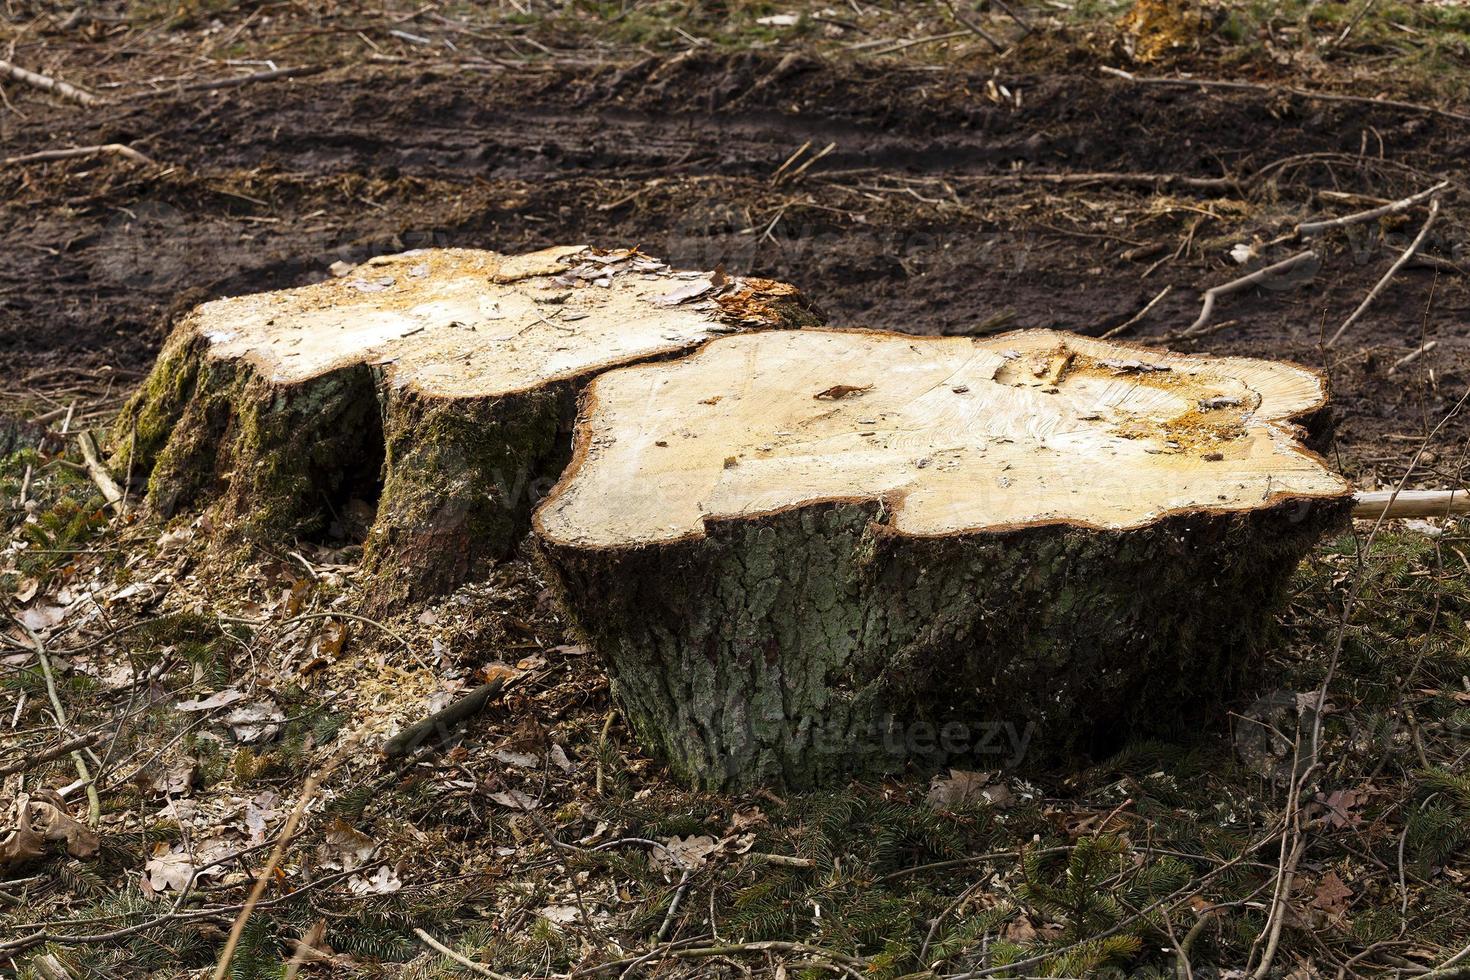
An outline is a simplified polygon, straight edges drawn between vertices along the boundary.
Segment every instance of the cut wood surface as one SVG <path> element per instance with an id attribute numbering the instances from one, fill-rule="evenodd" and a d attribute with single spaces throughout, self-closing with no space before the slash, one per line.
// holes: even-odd
<path id="1" fill-rule="evenodd" d="M 418 251 L 375 258 L 314 286 L 207 302 L 180 320 L 148 381 L 123 412 L 113 432 L 111 470 L 146 479 L 149 505 L 166 516 L 191 505 L 217 502 L 223 536 L 271 542 L 300 535 L 365 540 L 367 565 L 382 574 L 384 597 L 420 597 L 453 587 L 517 543 L 534 502 L 555 479 L 568 456 L 570 422 L 580 384 L 603 368 L 682 353 L 717 335 L 751 329 L 805 325 L 816 319 L 792 287 L 763 280 L 675 270 L 641 252 L 567 246 L 519 256 L 460 249 Z"/>
<path id="2" fill-rule="evenodd" d="M 875 333 L 812 331 L 720 341 L 681 363 L 612 373 L 593 383 L 576 469 L 537 517 L 543 534 L 551 541 L 590 547 L 629 547 L 700 535 L 706 521 L 755 516 L 826 500 L 884 499 L 895 532 L 936 536 L 1057 521 L 1110 529 L 1142 526 L 1168 513 L 1193 509 L 1244 510 L 1287 497 L 1340 497 L 1347 485 L 1297 442 L 1293 420 L 1325 405 L 1325 385 L 1315 373 L 1266 361 L 1165 354 L 1038 329 L 977 341 L 964 338 L 922 339 Z"/>
<path id="3" fill-rule="evenodd" d="M 617 698 L 647 747 L 691 783 L 726 788 L 769 782 L 806 786 L 902 765 L 911 756 L 981 768 L 1001 764 L 996 737 L 1007 726 L 1037 752 L 1104 746 L 1141 719 L 1181 718 L 1184 705 L 1220 696 L 1248 663 L 1291 571 L 1324 530 L 1347 521 L 1351 488 L 1300 441 L 1323 436 L 1327 394 L 1320 376 L 1295 366 L 1240 358 L 1178 355 L 1043 330 L 985 338 L 923 338 L 859 331 L 806 330 L 718 339 L 687 359 L 610 371 L 588 386 L 569 471 L 535 514 L 539 548 L 575 617 L 609 665 Z M 947 725 L 959 726 L 952 752 L 933 737 Z"/>

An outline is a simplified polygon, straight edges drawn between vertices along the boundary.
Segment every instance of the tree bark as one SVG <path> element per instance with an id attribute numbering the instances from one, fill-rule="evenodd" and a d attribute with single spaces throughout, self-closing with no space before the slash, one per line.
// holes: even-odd
<path id="1" fill-rule="evenodd" d="M 1348 521 L 1348 486 L 1283 435 L 1311 436 L 1290 420 L 1324 426 L 1323 398 L 1241 400 L 1238 411 L 1204 432 L 1196 397 L 1256 362 L 1160 355 L 1037 330 L 982 342 L 862 336 L 823 347 L 803 331 L 805 373 L 783 362 L 783 343 L 720 339 L 687 361 L 610 372 L 588 389 L 573 466 L 536 514 L 538 551 L 577 623 L 608 665 L 615 697 L 647 750 L 689 784 L 724 792 L 769 783 L 798 789 L 916 765 L 995 769 L 1106 751 L 1129 733 L 1202 725 L 1266 646 L 1278 601 L 1295 566 L 1323 533 Z M 1178 453 L 1181 462 L 1153 462 L 1156 448 L 1184 438 L 1178 417 L 1164 418 L 1158 437 L 1141 432 L 1147 414 L 1108 417 L 1126 435 L 1098 439 L 1125 457 L 1098 456 L 1052 491 L 1038 473 L 1086 451 L 1020 444 L 1044 419 L 1024 415 L 986 453 L 973 448 L 1010 402 L 1016 371 L 1036 351 L 1041 389 L 1066 402 L 1069 382 L 1113 405 L 1179 406 L 1200 443 Z M 672 419 L 719 375 L 726 360 L 757 365 L 754 381 L 730 384 L 724 396 L 774 416 L 740 444 L 691 423 L 710 466 L 686 457 L 660 472 L 661 425 L 622 426 L 629 398 L 642 417 Z M 1208 489 L 1218 466 L 1220 494 L 1157 514 L 1103 516 L 1109 467 L 1137 467 L 1135 481 L 1159 480 L 1159 500 L 1185 491 L 1166 481 L 1172 465 Z M 918 500 L 934 490 L 936 447 L 966 446 L 955 457 L 961 495 L 935 519 L 954 520 L 955 507 L 973 508 L 956 527 L 920 527 Z M 952 400 L 986 398 L 985 377 L 1004 389 L 962 421 L 941 401 L 936 432 L 925 436 L 914 405 L 934 414 L 936 377 Z M 1280 493 L 1257 494 L 1274 476 L 1245 469 L 1254 439 L 1280 453 Z M 609 515 L 638 511 L 638 499 L 661 501 L 670 519 L 608 529 Z M 684 526 L 680 479 L 699 485 L 698 518 Z M 1283 386 L 1320 391 L 1314 376 L 1282 365 Z M 848 423 L 876 434 L 855 448 L 832 435 Z M 988 489 L 1010 481 L 1037 518 L 1016 521 L 1014 494 Z M 777 483 L 764 487 L 737 473 L 763 466 Z M 1128 393 L 1153 382 L 1178 402 Z M 987 346 L 1011 355 L 998 368 L 977 357 Z M 825 488 L 806 477 L 814 470 L 842 483 Z M 812 458 L 835 445 L 836 468 Z M 1150 356 L 1171 379 L 1150 381 Z M 1079 418 L 1098 417 L 1078 394 Z M 1072 517 L 1039 498 L 1050 491 Z"/>

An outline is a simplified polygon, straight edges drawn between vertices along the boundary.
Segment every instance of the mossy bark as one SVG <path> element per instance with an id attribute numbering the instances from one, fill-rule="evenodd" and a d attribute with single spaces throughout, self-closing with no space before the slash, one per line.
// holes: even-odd
<path id="1" fill-rule="evenodd" d="M 245 362 L 207 357 L 207 342 L 182 330 L 170 340 L 146 383 L 125 407 L 113 429 L 111 470 L 147 480 L 148 502 L 163 517 L 208 502 L 216 502 L 222 537 L 266 543 L 319 533 L 332 520 L 332 504 L 353 486 L 375 480 L 381 451 L 381 429 L 373 371 L 361 366 L 331 372 L 302 385 L 274 385 Z"/>
<path id="2" fill-rule="evenodd" d="M 1127 732 L 1203 724 L 1260 652 L 1289 575 L 1324 531 L 1347 521 L 1347 502 L 1285 503 L 1251 512 L 1174 515 L 1139 530 L 1103 531 L 1058 525 L 940 538 L 898 537 L 885 524 L 881 504 L 853 503 L 805 507 L 761 519 L 714 523 L 702 538 L 637 549 L 582 549 L 537 542 L 542 556 L 580 627 L 607 662 L 617 701 L 645 745 L 681 778 L 699 787 L 729 791 L 766 783 L 801 788 L 918 765 L 978 768 L 1037 763 L 1075 752 L 1098 750 Z"/>
<path id="3" fill-rule="evenodd" d="M 365 566 L 378 575 L 374 598 L 381 605 L 401 599 L 415 601 L 451 590 L 482 570 L 486 562 L 508 556 L 524 536 L 534 505 L 551 487 L 570 455 L 570 424 L 576 409 L 576 385 L 564 382 L 531 392 L 499 398 L 449 400 L 403 391 L 384 391 L 385 481 L 377 516 L 366 543 Z"/>
<path id="4" fill-rule="evenodd" d="M 348 497 L 377 498 L 378 509 L 364 542 L 365 566 L 375 574 L 369 604 L 381 608 L 399 600 L 418 601 L 453 589 L 514 550 L 528 527 L 531 508 L 555 480 L 567 458 L 578 385 L 559 382 L 531 392 L 498 398 L 446 399 L 393 388 L 377 370 L 360 364 L 293 385 L 272 384 L 246 361 L 209 357 L 207 342 L 185 330 L 170 340 L 149 379 L 124 408 L 112 432 L 110 469 L 146 482 L 147 501 L 162 517 L 209 506 L 217 546 L 274 545 L 325 534 Z"/>

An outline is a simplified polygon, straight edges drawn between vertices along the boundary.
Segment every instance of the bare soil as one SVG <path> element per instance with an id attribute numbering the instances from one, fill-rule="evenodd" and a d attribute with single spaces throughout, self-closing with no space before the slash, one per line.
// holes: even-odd
<path id="1" fill-rule="evenodd" d="M 534 566 L 517 559 L 440 603 L 363 618 L 360 549 L 333 542 L 282 542 L 234 564 L 209 551 L 209 520 L 111 516 L 77 457 L 76 430 L 103 426 L 149 368 L 174 315 L 204 299 L 320 281 L 335 262 L 436 244 L 516 251 L 565 243 L 640 247 L 680 265 L 766 275 L 798 284 L 836 324 L 955 336 L 1043 326 L 1159 343 L 1196 319 L 1202 291 L 1305 248 L 1294 227 L 1453 181 L 1424 251 L 1470 271 L 1463 197 L 1470 123 L 1427 109 L 1311 98 L 1263 88 L 1201 89 L 1139 85 L 1098 72 L 1100 64 L 1465 104 L 1466 72 L 1432 80 L 1394 74 L 1403 61 L 1470 66 L 1470 50 L 1439 4 L 1230 5 L 1236 22 L 1146 65 L 1129 61 L 1111 14 L 1081 28 L 1054 4 L 1018 4 L 1037 28 L 1028 35 L 994 3 L 812 6 L 792 28 L 765 28 L 766 3 L 358 4 L 188 0 L 63 5 L 1 0 L 0 57 L 89 86 L 112 101 L 88 109 L 9 80 L 0 89 L 0 437 L 0 757 L 3 823 L 21 786 L 35 802 L 56 789 L 99 846 L 0 856 L 0 968 L 22 976 L 208 976 L 234 922 L 249 920 L 231 975 L 278 976 L 290 956 L 307 960 L 302 976 L 463 976 L 431 943 L 511 977 L 832 975 L 965 977 L 1007 968 L 1048 975 L 1191 975 L 1398 976 L 1460 960 L 1470 937 L 1463 890 L 1470 859 L 1464 521 L 1343 536 L 1303 563 L 1235 714 L 1187 719 L 1179 738 L 1108 746 L 1064 769 L 1029 767 L 1015 727 L 977 733 L 975 772 L 919 773 L 812 794 L 686 792 L 650 760 L 610 703 L 602 662 L 571 630 Z M 1406 266 L 1337 347 L 1323 346 L 1423 225 L 1421 207 L 1313 240 L 1321 268 L 1221 298 L 1210 333 L 1176 348 L 1289 359 L 1328 372 L 1335 388 L 1336 463 L 1363 487 L 1400 477 L 1430 429 L 1449 416 L 1412 473 L 1412 486 L 1461 485 L 1467 420 L 1454 411 L 1470 377 L 1470 285 L 1464 273 Z M 487 680 L 507 678 L 499 698 L 398 756 L 387 741 Z M 207 91 L 177 87 L 274 66 L 322 67 L 312 75 Z M 149 156 L 10 163 L 6 157 L 117 142 Z M 55 757 L 61 705 L 96 746 Z M 968 9 L 1008 45 L 999 54 L 953 18 Z M 239 916 L 258 874 L 271 883 L 254 915 Z M 289 845 L 272 878 L 266 859 L 278 838 Z M 287 817 L 299 803 L 308 816 L 288 843 Z M 1391 374 L 1427 338 L 1438 346 Z"/>
<path id="2" fill-rule="evenodd" d="M 1005 79 L 1012 100 L 989 98 L 982 73 L 820 61 L 808 56 L 743 53 L 682 56 L 614 67 L 490 73 L 368 67 L 219 91 L 150 96 L 103 110 L 55 107 L 0 118 L 7 156 L 72 144 L 128 143 L 159 162 L 148 168 L 113 157 L 4 168 L 0 180 L 9 259 L 0 270 L 0 347 L 19 378 L 93 370 L 105 362 L 128 376 L 147 369 L 170 312 L 200 299 L 316 281 L 334 261 L 424 245 L 470 245 L 510 251 L 568 242 L 641 247 L 683 266 L 726 266 L 801 283 L 835 322 L 934 334 L 970 333 L 979 325 L 1059 327 L 1096 335 L 1129 320 L 1167 285 L 1174 288 L 1132 331 L 1145 338 L 1177 330 L 1195 318 L 1201 289 L 1241 274 L 1227 253 L 1234 243 L 1269 240 L 1306 216 L 1354 209 L 1316 198 L 1323 189 L 1394 199 L 1462 170 L 1470 151 L 1470 125 L 1434 114 L 1249 91 L 1204 91 L 1135 85 L 1087 71 Z M 1342 464 L 1354 475 L 1391 474 L 1404 442 L 1446 411 L 1465 373 L 1470 285 L 1463 276 L 1441 276 L 1428 305 L 1433 270 L 1406 268 L 1338 348 L 1319 349 L 1419 228 L 1413 214 L 1321 241 L 1324 263 L 1314 278 L 1274 284 L 1224 300 L 1216 319 L 1239 322 L 1200 341 L 1199 349 L 1285 358 L 1329 371 L 1335 386 Z M 1012 181 L 1013 174 L 1133 173 L 1248 178 L 1267 167 L 1266 177 L 1212 190 L 1084 182 L 1057 187 Z M 1464 215 L 1451 199 L 1428 251 L 1463 258 Z M 1401 375 L 1385 373 L 1427 333 L 1440 344 Z M 791 181 L 788 174 L 828 143 L 834 148 Z M 804 156 L 774 180 L 784 161 L 809 142 Z"/>

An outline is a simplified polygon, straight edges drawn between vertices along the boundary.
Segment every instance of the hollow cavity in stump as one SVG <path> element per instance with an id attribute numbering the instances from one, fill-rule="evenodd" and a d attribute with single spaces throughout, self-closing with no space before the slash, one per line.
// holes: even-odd
<path id="1" fill-rule="evenodd" d="M 114 429 L 112 470 L 147 479 L 147 500 L 164 515 L 212 501 L 221 538 L 271 542 L 328 532 L 365 537 L 365 563 L 379 575 L 379 597 L 417 599 L 449 589 L 514 547 L 527 525 L 531 508 L 567 460 L 576 393 L 589 376 L 610 366 L 679 354 L 721 333 L 814 323 L 814 316 L 793 288 L 765 280 L 676 271 L 635 250 L 606 252 L 572 245 L 519 256 L 460 249 L 421 251 L 374 258 L 337 279 L 302 288 L 207 302 L 185 317 L 172 334 L 150 378 L 127 406 Z"/>
<path id="2" fill-rule="evenodd" d="M 608 664 L 616 696 L 647 747 L 693 784 L 724 789 L 766 782 L 805 786 L 922 761 L 996 766 L 1099 745 L 1145 719 L 1180 719 L 1184 704 L 1207 704 L 1230 686 L 1259 644 L 1289 573 L 1323 531 L 1347 519 L 1350 488 L 1299 441 L 1322 427 L 1327 394 L 1319 376 L 1294 366 L 1239 358 L 1175 355 L 1038 329 L 978 340 L 815 330 L 721 338 L 685 360 L 609 371 L 587 387 L 572 464 L 534 517 L 539 547 L 578 621 Z"/>

